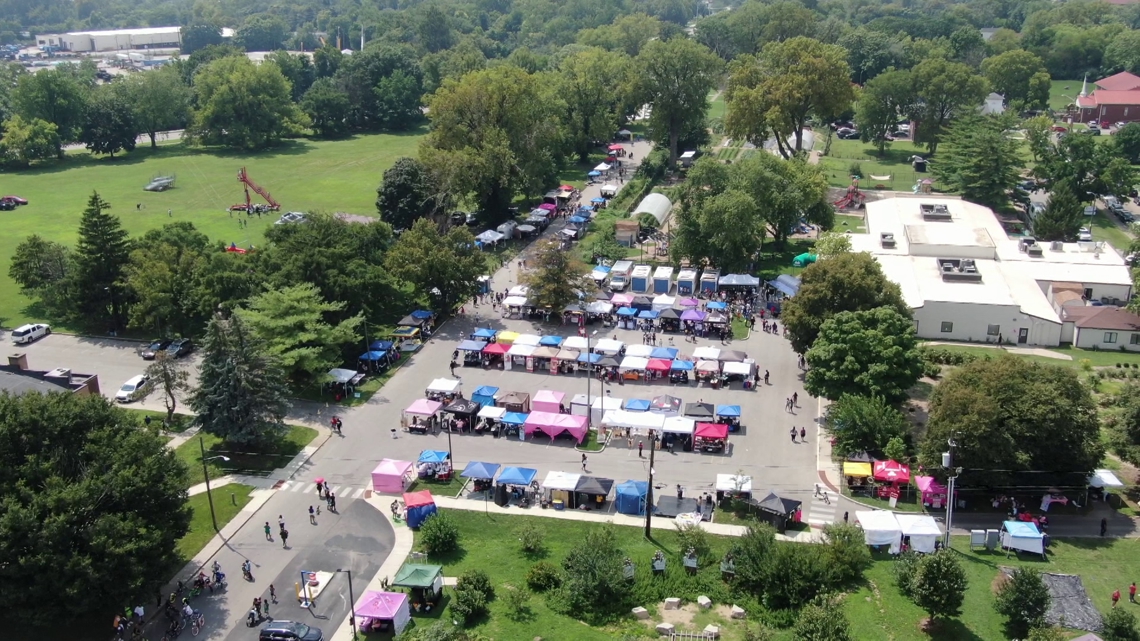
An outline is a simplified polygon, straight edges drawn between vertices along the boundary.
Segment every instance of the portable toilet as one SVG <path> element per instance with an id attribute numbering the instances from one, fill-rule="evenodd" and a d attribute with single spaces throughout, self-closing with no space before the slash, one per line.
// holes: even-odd
<path id="1" fill-rule="evenodd" d="M 691 268 L 681 268 L 678 274 L 677 283 L 677 289 L 678 295 L 691 295 L 697 291 L 698 279 L 698 270 Z"/>
<path id="2" fill-rule="evenodd" d="M 638 265 L 633 270 L 631 277 L 631 283 L 632 291 L 636 293 L 644 293 L 648 292 L 651 286 L 651 267 L 647 265 Z"/>
<path id="3" fill-rule="evenodd" d="M 700 292 L 711 294 L 718 291 L 719 274 L 719 270 L 707 269 L 703 273 L 700 279 Z"/>
<path id="4" fill-rule="evenodd" d="M 479 277 L 478 277 L 477 281 L 479 294 L 485 294 L 490 293 L 491 289 L 491 277 L 488 275 L 484 275 Z"/>
<path id="5" fill-rule="evenodd" d="M 653 292 L 656 294 L 668 294 L 672 286 L 672 280 L 673 268 L 669 266 L 661 266 L 656 269 L 653 274 Z"/>

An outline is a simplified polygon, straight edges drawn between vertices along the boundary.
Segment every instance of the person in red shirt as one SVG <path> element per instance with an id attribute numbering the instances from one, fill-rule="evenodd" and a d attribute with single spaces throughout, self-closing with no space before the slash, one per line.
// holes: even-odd
<path id="1" fill-rule="evenodd" d="M 1135 582 L 1132 582 L 1129 588 L 1129 597 L 1131 603 L 1136 603 L 1136 598 L 1135 600 L 1136 595 L 1137 587 Z"/>
<path id="2" fill-rule="evenodd" d="M 1119 588 L 1112 593 L 1112 607 L 1115 608 L 1120 598 L 1121 594 Z"/>

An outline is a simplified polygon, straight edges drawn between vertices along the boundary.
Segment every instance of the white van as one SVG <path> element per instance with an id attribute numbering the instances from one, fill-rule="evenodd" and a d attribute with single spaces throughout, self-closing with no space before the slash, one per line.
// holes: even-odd
<path id="1" fill-rule="evenodd" d="M 115 396 L 116 401 L 123 403 L 127 403 L 140 399 L 145 389 L 148 379 L 145 375 L 137 375 L 128 380 L 120 389 Z"/>
<path id="2" fill-rule="evenodd" d="M 51 329 L 49 325 L 45 324 L 27 324 L 13 330 L 11 334 L 13 343 L 18 345 L 32 342 L 51 333 Z"/>

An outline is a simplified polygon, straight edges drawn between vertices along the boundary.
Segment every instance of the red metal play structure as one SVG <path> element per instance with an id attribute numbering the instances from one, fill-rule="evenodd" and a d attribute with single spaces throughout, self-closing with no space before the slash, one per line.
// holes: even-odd
<path id="1" fill-rule="evenodd" d="M 280 208 L 280 204 L 274 200 L 271 194 L 255 183 L 249 178 L 245 166 L 238 171 L 237 179 L 244 185 L 245 199 L 245 204 L 238 203 L 230 207 L 230 211 L 278 211 Z M 267 201 L 268 205 L 254 204 L 251 203 L 250 192 L 251 189 Z"/>
<path id="2" fill-rule="evenodd" d="M 857 209 L 865 206 L 865 194 L 859 190 L 858 184 L 859 180 L 857 177 L 853 177 L 852 183 L 843 197 L 833 203 L 838 209 Z"/>

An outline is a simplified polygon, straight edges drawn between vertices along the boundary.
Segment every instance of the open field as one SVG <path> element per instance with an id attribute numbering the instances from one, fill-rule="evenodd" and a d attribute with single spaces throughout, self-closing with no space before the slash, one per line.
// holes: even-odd
<path id="1" fill-rule="evenodd" d="M 1134 352 L 1106 351 L 1096 351 L 1065 346 L 1048 349 L 1052 352 L 1072 358 L 1068 360 L 1014 352 L 1005 352 L 1015 356 L 1043 364 L 1073 367 L 1079 368 L 1083 360 L 1088 359 L 1093 367 L 1114 367 L 1117 363 L 1133 365 L 1140 365 L 1140 353 Z M 999 349 L 963 344 L 938 344 L 927 346 L 934 349 L 971 354 L 982 357 L 997 357 L 1000 353 Z"/>
<path id="2" fill-rule="evenodd" d="M 183 560 L 189 562 L 215 535 L 209 504 L 210 497 L 203 493 L 189 498 L 187 502 L 193 512 L 189 531 L 177 544 L 178 551 Z M 231 484 L 211 490 L 218 527 L 222 528 L 240 512 L 250 500 L 253 487 L 239 484 Z"/>
<path id="3" fill-rule="evenodd" d="M 265 475 L 288 464 L 294 457 L 319 434 L 316 430 L 304 426 L 290 425 L 288 430 L 277 443 L 263 451 L 237 451 L 228 449 L 218 437 L 203 433 L 199 435 L 203 440 L 207 458 L 221 456 L 227 456 L 229 460 L 217 458 L 208 462 L 211 479 L 230 474 L 240 474 L 258 476 Z M 198 438 L 192 438 L 175 449 L 176 454 L 188 467 L 188 486 L 204 482 L 201 448 Z"/>
<path id="4" fill-rule="evenodd" d="M 1051 86 L 1049 101 L 1049 108 L 1055 111 L 1064 111 L 1068 105 L 1074 104 L 1076 96 L 1081 92 L 1082 80 L 1053 80 Z"/>
<path id="5" fill-rule="evenodd" d="M 886 189 L 900 191 L 910 191 L 919 178 L 933 178 L 930 173 L 919 173 L 914 171 L 909 158 L 914 155 L 925 156 L 925 148 L 906 141 L 894 141 L 885 151 L 884 156 L 879 156 L 876 149 L 873 145 L 856 140 L 841 140 L 836 138 L 831 143 L 830 154 L 821 158 L 821 164 L 827 176 L 829 184 L 834 187 L 848 187 L 851 182 L 851 164 L 859 163 L 862 171 L 860 186 L 864 191 L 871 190 L 882 184 Z M 869 177 L 872 175 L 890 175 L 892 179 L 885 181 L 876 181 Z"/>
<path id="6" fill-rule="evenodd" d="M 63 163 L 4 174 L 4 193 L 26 197 L 30 204 L 2 214 L 6 230 L 0 244 L 0 324 L 14 326 L 36 319 L 14 283 L 7 278 L 8 265 L 15 246 L 31 233 L 69 245 L 75 243 L 80 215 L 92 190 L 97 190 L 133 237 L 173 221 L 190 221 L 213 240 L 245 246 L 261 244 L 264 229 L 277 219 L 276 214 L 252 219 L 248 228 L 241 229 L 225 210 L 232 204 L 244 202 L 244 191 L 236 178 L 239 168 L 246 167 L 251 179 L 272 194 L 285 211 L 327 211 L 369 215 L 375 212 L 376 190 L 384 170 L 400 156 L 415 155 L 422 129 L 405 134 L 359 136 L 339 141 L 290 140 L 273 149 L 258 153 L 193 149 L 180 144 L 162 145 L 156 151 L 147 147 L 111 160 L 73 151 Z M 174 174 L 178 180 L 174 189 L 156 194 L 142 189 L 153 176 Z"/>

